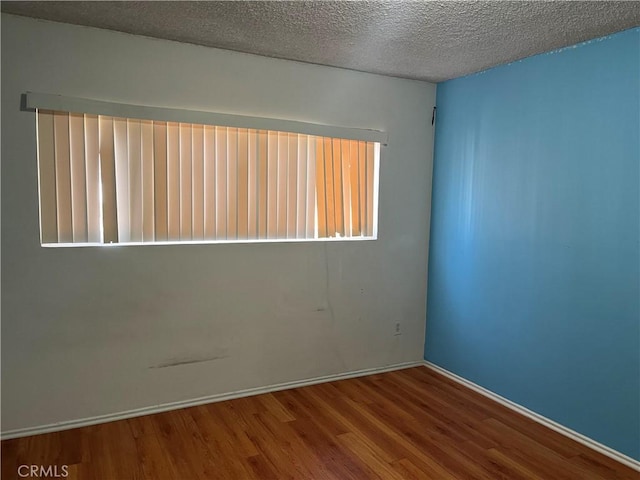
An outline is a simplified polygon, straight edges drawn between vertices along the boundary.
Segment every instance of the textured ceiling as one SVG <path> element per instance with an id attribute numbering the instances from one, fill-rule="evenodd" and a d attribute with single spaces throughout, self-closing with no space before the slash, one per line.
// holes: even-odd
<path id="1" fill-rule="evenodd" d="M 483 1 L 479 2 L 437 1 L 410 2 L 406 1 L 292 1 L 126 2 L 17 2 L 3 1 L 0 8 L 4 12 L 149 36 L 263 55 L 395 76 L 432 81 L 439 81 L 475 72 L 493 66 L 640 25 L 640 2 L 568 1 Z"/>

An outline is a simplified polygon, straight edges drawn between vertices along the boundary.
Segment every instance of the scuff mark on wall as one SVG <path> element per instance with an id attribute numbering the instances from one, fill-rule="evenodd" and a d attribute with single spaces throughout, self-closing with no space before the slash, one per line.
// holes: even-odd
<path id="1" fill-rule="evenodd" d="M 148 367 L 150 369 L 157 369 L 199 363 L 213 361 L 226 358 L 229 356 L 227 355 L 215 355 L 217 356 L 201 357 L 186 357 L 176 358 L 170 359 L 164 362 Z"/>

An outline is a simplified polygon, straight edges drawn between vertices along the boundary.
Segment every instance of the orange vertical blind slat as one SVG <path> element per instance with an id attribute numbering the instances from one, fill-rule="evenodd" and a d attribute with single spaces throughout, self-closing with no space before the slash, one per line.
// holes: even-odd
<path id="1" fill-rule="evenodd" d="M 204 208 L 205 206 L 204 194 L 205 188 L 204 163 L 204 129 L 202 125 L 193 125 L 191 133 L 192 171 L 191 183 L 192 193 L 192 218 L 193 240 L 204 240 L 205 222 Z"/>
<path id="2" fill-rule="evenodd" d="M 349 148 L 350 146 L 348 162 L 349 161 L 351 205 L 351 218 L 352 236 L 361 236 L 361 221 L 359 200 L 360 200 L 359 194 L 360 184 L 359 182 L 358 141 L 349 141 Z"/>
<path id="3" fill-rule="evenodd" d="M 203 126 L 203 153 L 204 159 L 203 164 L 204 186 L 204 239 L 216 239 L 216 143 L 216 136 L 215 127 L 211 126 Z"/>
<path id="4" fill-rule="evenodd" d="M 167 122 L 167 204 L 168 212 L 167 216 L 168 236 L 168 240 L 175 241 L 180 239 L 181 227 L 181 195 L 180 188 L 181 184 L 180 172 L 181 168 L 180 161 L 180 139 L 179 124 L 175 122 Z"/>
<path id="5" fill-rule="evenodd" d="M 268 183 L 269 179 L 268 172 L 268 155 L 269 151 L 268 132 L 261 129 L 258 133 L 258 148 L 257 153 L 258 171 L 257 178 L 258 186 L 257 199 L 258 205 L 257 209 L 258 223 L 258 238 L 263 239 L 268 238 L 268 213 L 269 209 L 268 198 Z"/>
<path id="6" fill-rule="evenodd" d="M 154 122 L 154 177 L 155 181 L 154 186 L 155 214 L 155 233 L 156 241 L 165 241 L 168 239 L 167 204 L 167 124 L 160 122 Z"/>
<path id="7" fill-rule="evenodd" d="M 227 141 L 227 209 L 228 218 L 227 221 L 227 238 L 231 240 L 237 239 L 238 207 L 238 128 L 228 128 Z"/>
<path id="8" fill-rule="evenodd" d="M 227 219 L 228 215 L 227 206 L 227 131 L 227 127 L 216 127 L 216 153 L 215 164 L 216 186 L 216 198 L 215 202 L 216 214 L 216 239 L 227 239 Z"/>
<path id="9" fill-rule="evenodd" d="M 258 200 L 259 190 L 258 175 L 259 171 L 258 164 L 258 132 L 255 130 L 248 130 L 247 135 L 247 220 L 248 224 L 247 231 L 247 238 L 253 239 L 258 238 L 258 222 L 259 208 Z"/>
<path id="10" fill-rule="evenodd" d="M 342 170 L 342 195 L 344 230 L 344 236 L 348 237 L 352 236 L 351 221 L 351 197 L 350 156 L 350 145 L 349 140 L 341 139 L 340 144 L 340 159 Z"/>
<path id="11" fill-rule="evenodd" d="M 267 203 L 267 209 L 266 213 L 267 219 L 267 225 L 266 238 L 277 238 L 278 224 L 277 196 L 278 190 L 278 136 L 277 132 L 267 131 L 266 167 L 267 183 L 266 181 Z"/>
<path id="12" fill-rule="evenodd" d="M 247 129 L 238 129 L 237 152 L 237 239 L 247 239 L 248 235 L 249 201 L 249 197 L 248 193 L 249 185 L 249 178 L 248 133 Z"/>
<path id="13" fill-rule="evenodd" d="M 341 143 L 341 139 L 332 139 L 333 161 L 333 174 L 334 182 L 333 186 L 334 202 L 335 200 L 334 208 L 336 231 L 340 236 L 345 236 L 345 227 L 343 203 L 342 166 Z"/>
<path id="14" fill-rule="evenodd" d="M 192 221 L 192 206 L 193 202 L 192 193 L 192 128 L 191 124 L 187 124 L 179 123 L 180 167 L 180 240 L 189 240 L 193 239 Z"/>
<path id="15" fill-rule="evenodd" d="M 327 186 L 326 175 L 324 149 L 325 143 L 322 138 L 316 140 L 316 206 L 317 226 L 318 236 L 322 238 L 327 237 L 328 227 L 327 204 L 327 193 L 326 184 Z"/>

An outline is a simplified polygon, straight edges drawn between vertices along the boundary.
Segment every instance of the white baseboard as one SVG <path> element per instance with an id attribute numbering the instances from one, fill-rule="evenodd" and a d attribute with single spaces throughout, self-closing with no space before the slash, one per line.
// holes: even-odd
<path id="1" fill-rule="evenodd" d="M 423 361 L 416 361 L 354 371 L 271 385 L 247 389 L 221 394 L 217 394 L 188 400 L 184 400 L 108 414 L 38 426 L 24 428 L 5 431 L 0 433 L 0 438 L 3 440 L 65 430 L 130 418 L 169 411 L 199 405 L 217 402 L 255 395 L 302 387 L 317 384 L 399 370 L 423 365 Z"/>
<path id="2" fill-rule="evenodd" d="M 617 461 L 635 470 L 640 472 L 640 462 L 592 439 L 522 406 L 449 371 L 428 361 L 424 361 L 425 366 L 497 402 L 545 426 L 570 438 L 592 449 Z"/>

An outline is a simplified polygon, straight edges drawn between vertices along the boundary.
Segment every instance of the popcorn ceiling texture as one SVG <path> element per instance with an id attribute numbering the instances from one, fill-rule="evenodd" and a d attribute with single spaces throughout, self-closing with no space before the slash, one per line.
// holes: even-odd
<path id="1" fill-rule="evenodd" d="M 456 1 L 394 2 L 299 1 L 287 2 L 270 1 L 194 2 L 55 2 L 1 2 L 2 12 L 90 26 L 244 52 L 381 74 L 436 82 L 480 71 L 487 68 L 640 25 L 640 2 L 566 1 L 549 2 L 535 1 L 487 1 L 460 2 Z"/>

